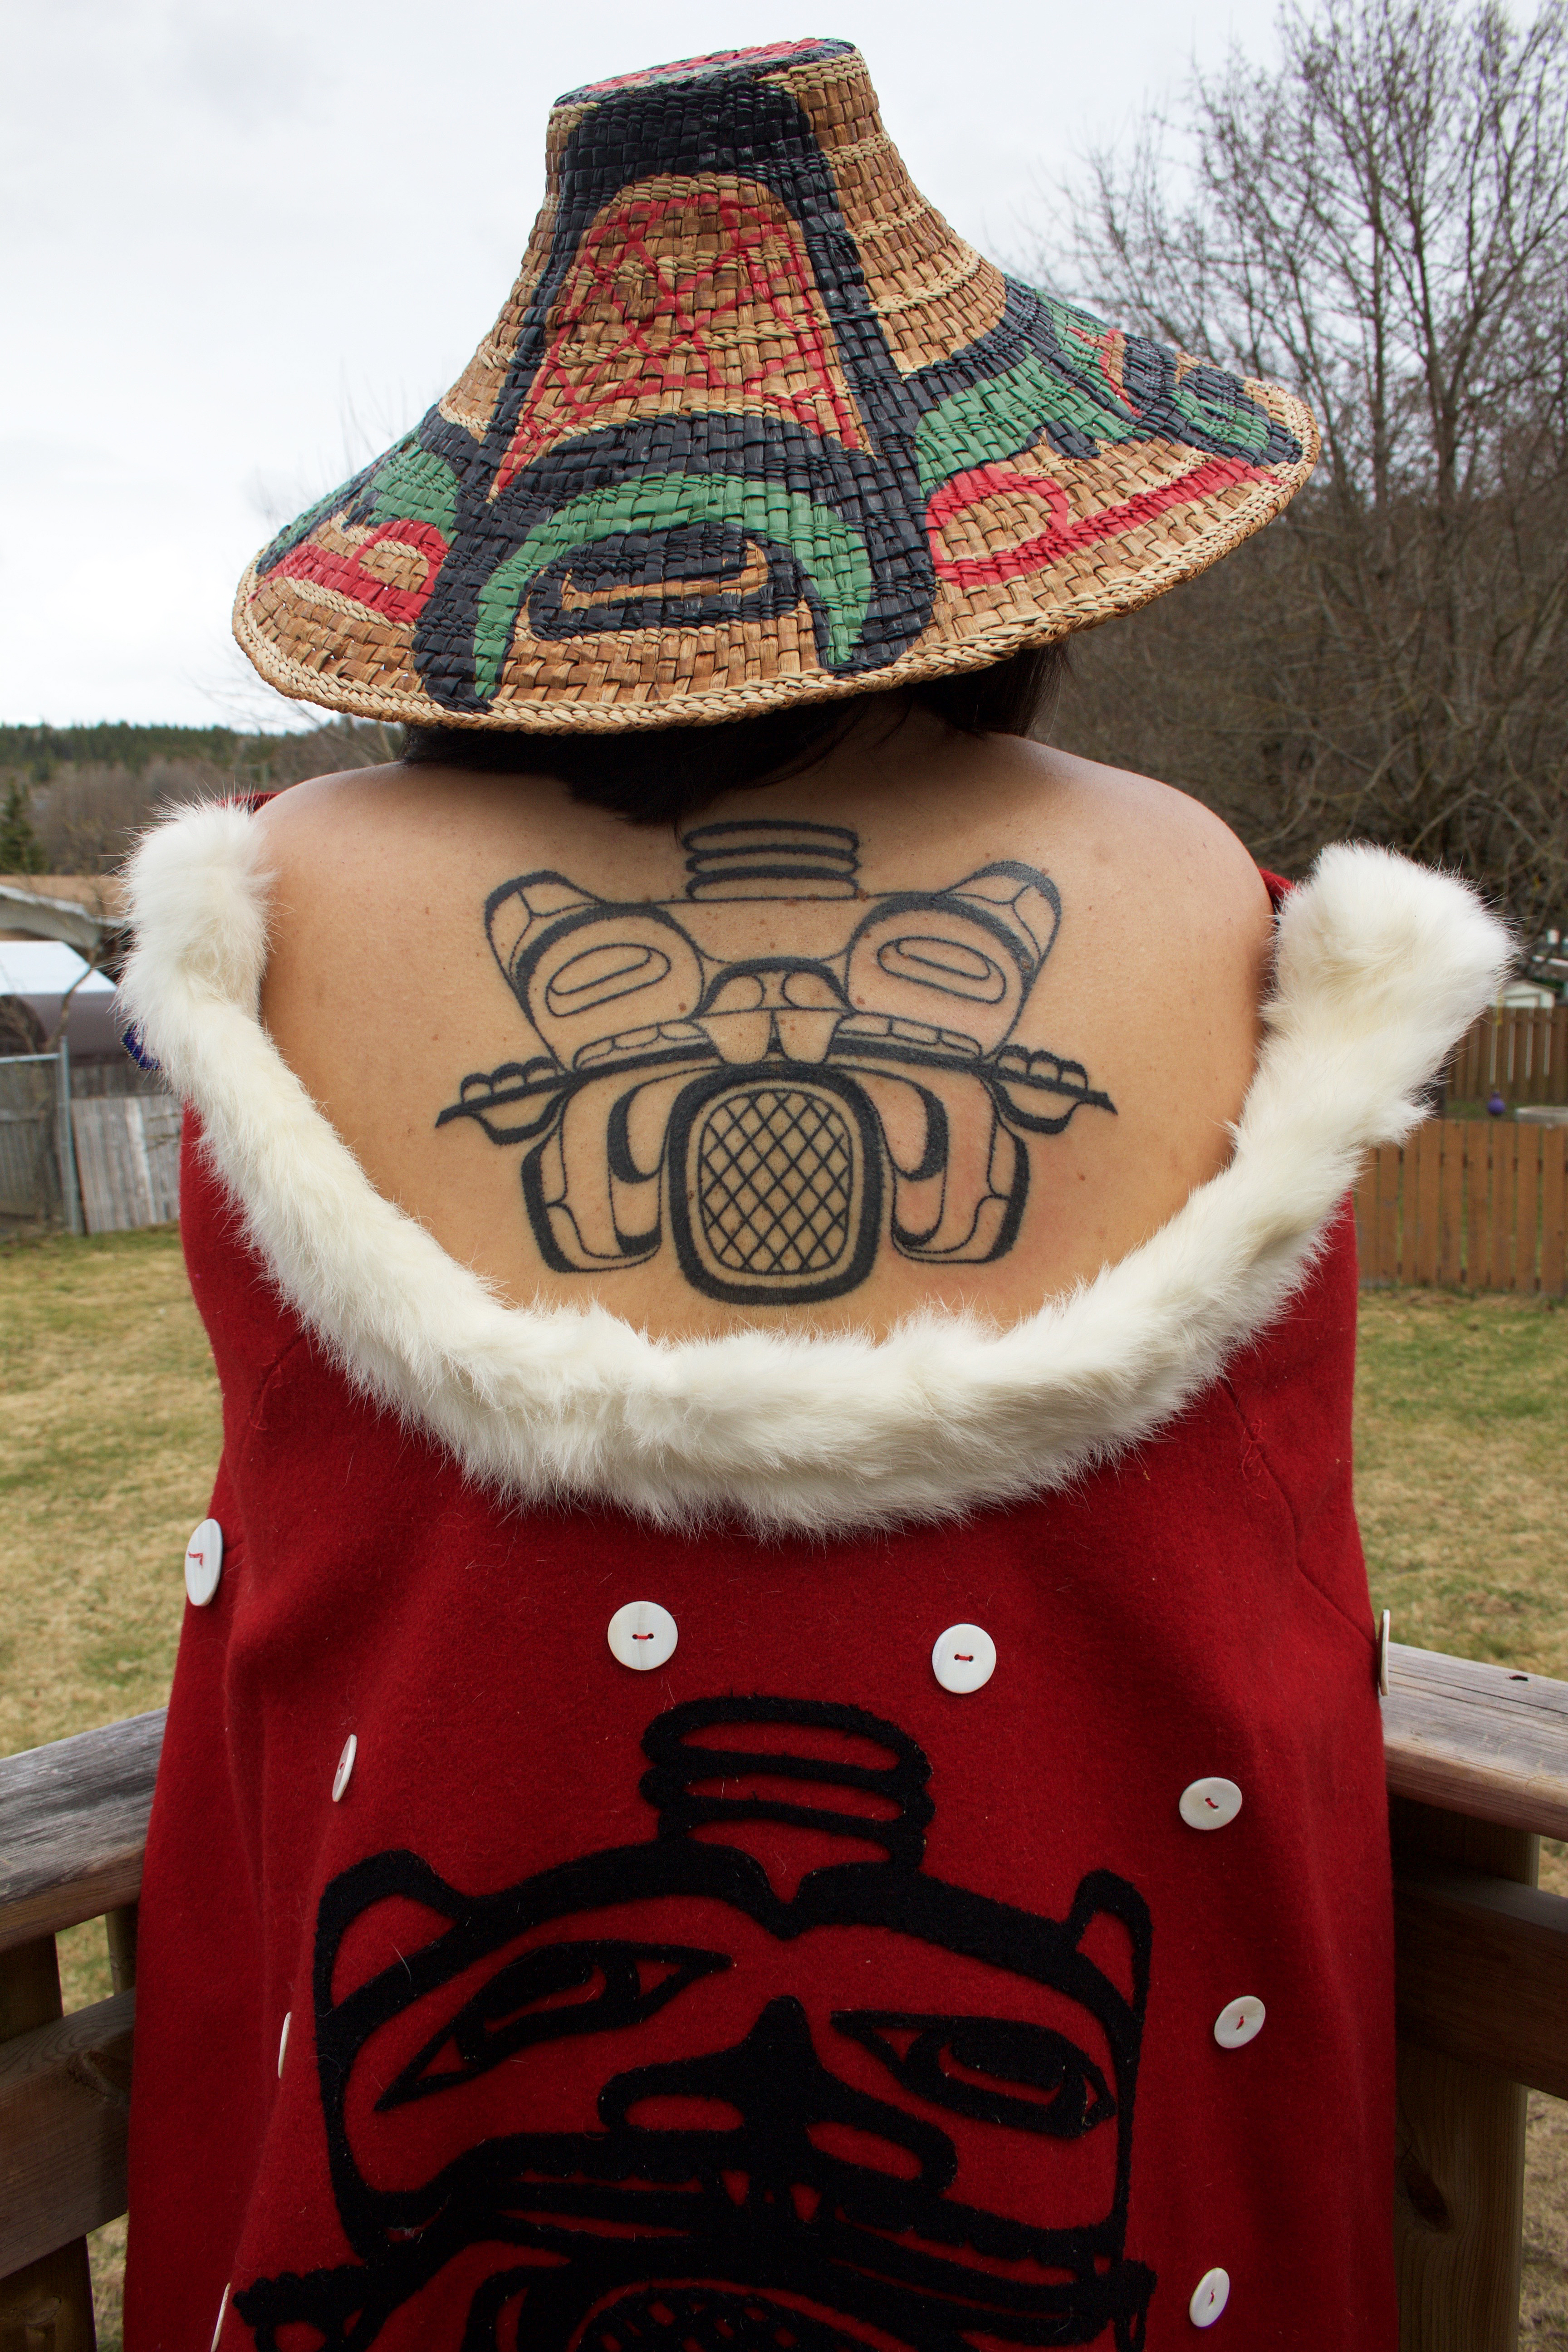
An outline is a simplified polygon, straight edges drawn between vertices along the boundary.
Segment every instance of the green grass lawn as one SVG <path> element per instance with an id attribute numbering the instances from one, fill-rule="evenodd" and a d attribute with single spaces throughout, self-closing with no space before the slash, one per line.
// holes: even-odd
<path id="1" fill-rule="evenodd" d="M 221 1444 L 220 1405 L 205 1337 L 185 1284 L 176 1230 L 7 1244 L 0 1257 L 0 1754 L 161 1705 L 166 1698 L 183 1605 L 183 1552 L 191 1528 L 205 1513 Z"/>
<path id="2" fill-rule="evenodd" d="M 185 1286 L 176 1232 L 9 1244 L 0 1255 L 0 1754 L 138 1712 L 165 1700 L 183 1609 L 183 1552 L 190 1528 L 205 1512 L 222 1434 L 217 1395 L 204 1334 Z M 1363 1294 L 1355 1474 L 1374 1606 L 1392 1609 L 1396 1639 L 1568 1677 L 1568 1312 L 1547 1303 L 1409 1290 Z M 1568 2352 L 1568 2109 L 1532 2097 L 1523 2343 L 1537 2352 Z M 68 2008 L 108 1993 L 101 1928 L 94 1923 L 59 1939 Z M 97 2234 L 92 2252 L 103 2352 L 116 2352 L 123 2222 Z M 1559 1850 L 1546 1864 L 1552 1881 L 1568 1892 L 1568 1869 Z"/>
<path id="3" fill-rule="evenodd" d="M 1362 1294 L 1355 1441 L 1357 1501 L 1374 1605 L 1391 1609 L 1397 1640 L 1568 1678 L 1568 1313 L 1556 1303 L 1409 1289 Z"/>

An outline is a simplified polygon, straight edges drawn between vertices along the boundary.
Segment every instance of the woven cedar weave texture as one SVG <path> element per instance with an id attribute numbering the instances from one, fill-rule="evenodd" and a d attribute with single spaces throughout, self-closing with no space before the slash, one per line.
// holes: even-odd
<path id="1" fill-rule="evenodd" d="M 856 692 L 980 665 L 1127 610 L 1205 567 L 1279 510 L 1310 473 L 1317 445 L 1310 414 L 1292 396 L 1121 331 L 1004 275 L 957 236 L 913 185 L 886 132 L 862 59 L 843 42 L 804 42 L 685 62 L 572 93 L 553 109 L 547 135 L 547 198 L 502 313 L 457 384 L 395 448 L 282 532 L 247 571 L 236 604 L 236 634 L 264 676 L 287 693 L 377 719 L 523 729 L 609 729 L 736 718 L 789 699 Z"/>

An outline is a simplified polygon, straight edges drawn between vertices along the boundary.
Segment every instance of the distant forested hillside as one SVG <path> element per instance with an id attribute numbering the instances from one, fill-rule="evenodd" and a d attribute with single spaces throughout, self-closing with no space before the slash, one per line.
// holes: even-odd
<path id="1" fill-rule="evenodd" d="M 0 872 L 99 873 L 118 864 L 134 833 L 162 808 L 225 792 L 273 790 L 308 776 L 397 758 L 402 730 L 346 719 L 285 734 L 112 723 L 68 728 L 0 726 Z"/>
<path id="2" fill-rule="evenodd" d="M 47 782 L 58 766 L 117 766 L 140 773 L 153 759 L 187 761 L 196 760 L 221 765 L 235 759 L 242 744 L 268 739 L 246 737 L 227 729 L 146 726 L 118 722 L 61 729 L 45 726 L 0 726 L 0 772 L 30 771 L 36 782 Z"/>

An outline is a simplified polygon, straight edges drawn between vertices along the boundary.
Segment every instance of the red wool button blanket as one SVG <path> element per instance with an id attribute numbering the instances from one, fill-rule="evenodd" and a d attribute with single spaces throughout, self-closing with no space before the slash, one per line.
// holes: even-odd
<path id="1" fill-rule="evenodd" d="M 1009 2346 L 1184 2344 L 1195 2290 L 1229 2280 L 1215 2341 L 1317 2351 L 1395 2342 L 1389 2213 L 1394 2107 L 1390 1900 L 1373 1626 L 1352 1504 L 1349 1445 L 1356 1268 L 1343 1192 L 1360 1150 L 1412 1123 L 1421 1087 L 1494 982 L 1502 935 L 1460 887 L 1374 852 L 1333 852 L 1283 908 L 1269 1033 L 1228 1169 L 1132 1257 L 1006 1334 L 931 1318 L 881 1343 L 741 1338 L 660 1348 L 605 1315 L 508 1311 L 368 1186 L 257 1023 L 267 896 L 249 820 L 222 809 L 176 819 L 141 853 L 130 998 L 151 1048 L 192 1105 L 183 1208 L 187 1259 L 224 1384 L 223 1575 L 211 1605 L 187 1612 L 146 1864 L 133 2115 L 127 2352 L 223 2347 L 413 2352 L 999 2352 Z M 643 1674 L 611 1653 L 610 1618 L 637 1600 L 669 1612 L 676 1647 Z M 932 1644 L 957 1625 L 984 1630 L 996 1666 L 979 1689 L 943 1688 Z M 1204 1779 L 1233 1783 L 1218 1828 L 1192 1826 L 1183 1794 Z"/>

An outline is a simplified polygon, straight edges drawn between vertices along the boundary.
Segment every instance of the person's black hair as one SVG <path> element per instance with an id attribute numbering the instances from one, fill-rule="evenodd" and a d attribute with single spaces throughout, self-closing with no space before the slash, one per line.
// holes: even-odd
<path id="1" fill-rule="evenodd" d="M 1047 720 L 1068 667 L 1066 646 L 1058 643 L 1026 650 L 985 667 L 925 680 L 906 688 L 789 706 L 730 723 L 590 733 L 481 730 L 436 725 L 407 728 L 404 761 L 414 766 L 448 765 L 477 772 L 549 774 L 566 785 L 574 800 L 605 809 L 637 824 L 679 824 L 730 791 L 771 783 L 799 773 L 824 757 L 874 703 L 886 701 L 890 735 L 913 707 L 930 710 L 966 735 L 1026 735 Z"/>

